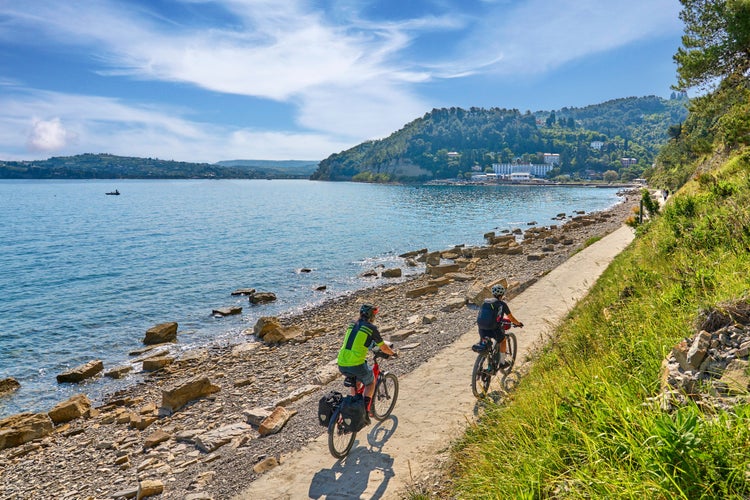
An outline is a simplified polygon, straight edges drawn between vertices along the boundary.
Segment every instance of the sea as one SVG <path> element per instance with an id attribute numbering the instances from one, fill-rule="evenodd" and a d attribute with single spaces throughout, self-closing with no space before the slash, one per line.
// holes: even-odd
<path id="1" fill-rule="evenodd" d="M 0 399 L 0 418 L 16 413 L 45 411 L 74 394 L 84 392 L 96 403 L 117 390 L 140 379 L 136 372 L 121 380 L 100 377 L 81 384 L 57 384 L 56 375 L 94 359 L 103 360 L 106 369 L 129 363 L 133 352 L 143 348 L 144 332 L 156 324 L 178 322 L 178 350 L 252 340 L 248 334 L 259 317 L 294 313 L 354 291 L 383 284 L 385 280 L 361 277 L 364 272 L 380 266 L 404 268 L 404 279 L 424 269 L 404 267 L 400 254 L 417 249 L 443 250 L 459 244 L 482 245 L 486 232 L 558 223 L 556 215 L 603 210 L 621 201 L 617 188 L 516 185 L 387 185 L 289 180 L 0 180 L 0 380 L 11 376 L 22 384 L 20 389 Z M 252 306 L 246 297 L 230 293 L 244 287 L 277 294 L 276 302 Z M 212 310 L 230 306 L 243 307 L 240 315 L 215 317 Z M 105 195 L 117 189 L 120 196 Z"/>

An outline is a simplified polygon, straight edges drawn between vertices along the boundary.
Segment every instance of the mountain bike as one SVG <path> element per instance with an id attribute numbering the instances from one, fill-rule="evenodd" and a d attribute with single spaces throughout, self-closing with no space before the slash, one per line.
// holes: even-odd
<path id="1" fill-rule="evenodd" d="M 386 359 L 390 356 L 378 350 L 375 353 L 372 367 L 376 385 L 370 405 L 366 410 L 378 421 L 384 421 L 391 413 L 395 405 L 399 391 L 398 380 L 395 374 L 381 370 L 378 359 Z M 334 411 L 328 427 L 328 445 L 330 453 L 336 458 L 343 458 L 348 455 L 353 445 L 357 432 L 351 431 L 341 414 L 339 404 Z M 356 393 L 364 395 L 365 386 L 360 380 L 347 376 L 344 382 L 345 387 L 356 387 Z"/>
<path id="2" fill-rule="evenodd" d="M 486 397 L 492 379 L 498 372 L 507 375 L 511 373 L 514 366 L 517 353 L 517 339 L 514 333 L 508 331 L 512 325 L 509 321 L 503 320 L 504 334 L 506 341 L 505 363 L 501 363 L 500 341 L 493 338 L 489 339 L 490 345 L 482 352 L 478 354 L 473 368 L 471 381 L 472 391 L 475 397 L 480 399 Z"/>

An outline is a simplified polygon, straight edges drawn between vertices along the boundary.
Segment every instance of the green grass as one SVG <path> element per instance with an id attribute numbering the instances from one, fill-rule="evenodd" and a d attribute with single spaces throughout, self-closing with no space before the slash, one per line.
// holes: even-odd
<path id="1" fill-rule="evenodd" d="M 470 428 L 452 452 L 452 498 L 576 499 L 581 498 L 671 499 L 750 498 L 750 408 L 738 405 L 733 412 L 705 414 L 694 404 L 666 414 L 653 399 L 660 391 L 661 362 L 678 341 L 695 333 L 693 325 L 700 311 L 744 295 L 750 288 L 750 152 L 735 155 L 715 170 L 698 176 L 670 199 L 663 212 L 638 228 L 637 240 L 613 262 L 585 299 L 572 312 L 545 349 L 539 353 L 517 390 L 501 406 L 491 405 L 478 423 Z"/>

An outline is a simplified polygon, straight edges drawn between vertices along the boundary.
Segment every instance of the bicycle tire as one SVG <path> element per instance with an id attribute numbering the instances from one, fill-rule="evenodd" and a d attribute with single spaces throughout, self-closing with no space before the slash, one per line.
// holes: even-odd
<path id="1" fill-rule="evenodd" d="M 385 420 L 391 413 L 396 403 L 399 390 L 398 380 L 395 374 L 387 373 L 380 376 L 376 385 L 371 405 L 372 413 L 373 417 L 379 421 Z"/>
<path id="2" fill-rule="evenodd" d="M 492 378 L 490 358 L 491 354 L 481 353 L 477 357 L 472 372 L 472 380 L 471 384 L 473 395 L 479 399 L 486 397 Z"/>
<path id="3" fill-rule="evenodd" d="M 506 333 L 506 348 L 507 350 L 505 358 L 509 364 L 499 370 L 505 375 L 510 374 L 514 367 L 517 353 L 517 339 L 514 333 Z"/>
<path id="4" fill-rule="evenodd" d="M 349 432 L 344 428 L 343 419 L 339 409 L 336 409 L 331 418 L 328 428 L 328 444 L 329 450 L 334 458 L 341 459 L 347 456 L 353 446 L 356 436 L 356 432 Z"/>

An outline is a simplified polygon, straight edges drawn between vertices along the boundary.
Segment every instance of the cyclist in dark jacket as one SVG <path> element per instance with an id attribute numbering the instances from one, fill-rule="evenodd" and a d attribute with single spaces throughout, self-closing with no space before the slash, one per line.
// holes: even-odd
<path id="1" fill-rule="evenodd" d="M 354 376 L 365 385 L 365 408 L 369 408 L 371 399 L 375 388 L 375 382 L 372 368 L 367 364 L 366 359 L 369 348 L 376 346 L 385 354 L 392 355 L 396 354 L 382 338 L 378 329 L 372 322 L 379 309 L 369 304 L 361 305 L 359 319 L 349 325 L 344 338 L 342 346 L 339 351 L 337 360 L 340 372 L 347 376 Z M 353 386 L 350 391 L 355 394 L 356 390 Z"/>
<path id="2" fill-rule="evenodd" d="M 505 287 L 501 284 L 497 284 L 492 287 L 491 292 L 494 298 L 485 300 L 491 305 L 494 312 L 495 319 L 493 328 L 489 329 L 479 328 L 480 343 L 472 345 L 472 349 L 476 352 L 483 352 L 487 347 L 489 338 L 493 338 L 500 341 L 501 363 L 501 367 L 505 362 L 505 354 L 507 351 L 507 344 L 502 321 L 508 319 L 514 326 L 521 327 L 524 325 L 515 318 L 506 302 L 502 300 L 506 291 Z"/>

